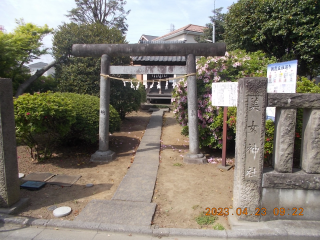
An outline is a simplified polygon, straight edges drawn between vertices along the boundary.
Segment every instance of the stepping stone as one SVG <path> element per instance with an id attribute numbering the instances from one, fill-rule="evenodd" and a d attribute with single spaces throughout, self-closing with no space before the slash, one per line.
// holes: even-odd
<path id="1" fill-rule="evenodd" d="M 155 203 L 129 202 L 125 201 L 105 200 L 91 200 L 87 205 L 80 213 L 75 219 L 74 221 L 93 222 L 103 223 L 108 224 L 118 224 L 140 226 L 150 226 L 155 211 L 156 205 Z"/>
<path id="2" fill-rule="evenodd" d="M 47 181 L 48 184 L 52 184 L 61 186 L 65 187 L 69 187 L 73 185 L 74 183 L 78 181 L 78 180 L 81 176 L 80 175 L 72 176 L 62 174 L 58 174 Z"/>
<path id="3" fill-rule="evenodd" d="M 23 180 L 28 181 L 32 181 L 45 182 L 49 180 L 50 179 L 55 176 L 55 175 L 51 173 L 41 172 L 33 172 L 35 173 L 31 173 L 26 176 L 25 176 Z"/>

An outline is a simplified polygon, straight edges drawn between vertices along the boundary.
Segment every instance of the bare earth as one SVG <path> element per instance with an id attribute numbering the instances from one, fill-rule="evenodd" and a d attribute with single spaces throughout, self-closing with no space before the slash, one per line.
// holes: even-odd
<path id="1" fill-rule="evenodd" d="M 52 159 L 38 163 L 31 160 L 26 147 L 22 146 L 17 147 L 18 154 L 19 172 L 27 174 L 34 172 L 49 172 L 53 174 L 81 175 L 82 176 L 72 187 L 62 187 L 48 184 L 43 188 L 37 191 L 21 190 L 21 197 L 30 199 L 30 206 L 18 215 L 48 219 L 56 218 L 48 208 L 54 205 L 58 207 L 63 206 L 68 206 L 72 207 L 72 213 L 62 219 L 73 220 L 86 205 L 90 201 L 94 199 L 101 199 L 110 200 L 134 159 L 135 152 L 144 133 L 150 117 L 150 113 L 142 111 L 132 113 L 123 121 L 120 132 L 115 133 L 110 136 L 110 149 L 116 152 L 117 160 L 107 163 L 90 163 L 90 156 L 97 150 L 99 146 L 65 148 L 56 153 Z M 160 154 L 160 162 L 153 200 L 158 206 L 154 217 L 153 224 L 159 227 L 180 228 L 201 228 L 194 219 L 202 212 L 207 212 L 206 208 L 232 208 L 233 170 L 220 172 L 216 164 L 194 165 L 184 165 L 182 156 L 188 151 L 188 138 L 180 134 L 181 128 L 174 118 L 173 113 L 165 113 L 161 140 L 162 146 Z M 221 151 L 202 150 L 208 157 L 221 158 Z M 227 217 L 220 216 L 216 223 L 220 223 L 228 229 Z M 89 183 L 93 183 L 94 187 L 88 188 L 84 187 Z M 229 161 L 233 161 L 233 155 L 231 154 Z"/>

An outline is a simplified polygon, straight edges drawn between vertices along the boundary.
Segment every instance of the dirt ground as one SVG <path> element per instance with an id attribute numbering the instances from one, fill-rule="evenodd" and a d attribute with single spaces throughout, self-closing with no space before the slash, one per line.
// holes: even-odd
<path id="1" fill-rule="evenodd" d="M 30 199 L 30 205 L 18 215 L 48 219 L 55 218 L 49 208 L 53 206 L 68 206 L 72 208 L 72 213 L 61 219 L 73 220 L 86 205 L 90 201 L 94 199 L 101 199 L 110 200 L 134 159 L 135 153 L 150 118 L 150 113 L 143 111 L 139 111 L 130 114 L 122 123 L 120 132 L 116 132 L 110 136 L 110 149 L 118 154 L 116 160 L 108 163 L 90 163 L 90 156 L 97 150 L 99 146 L 76 147 L 61 149 L 55 153 L 53 158 L 39 163 L 31 160 L 26 147 L 22 146 L 17 146 L 19 168 L 19 172 L 27 174 L 34 172 L 49 172 L 53 174 L 81 175 L 82 176 L 72 187 L 63 187 L 47 184 L 41 189 L 37 191 L 32 191 L 21 189 L 21 197 Z M 157 205 L 156 213 L 152 224 L 162 227 L 189 228 L 201 228 L 194 219 L 203 212 L 207 212 L 206 208 L 227 208 L 232 207 L 233 170 L 220 172 L 216 164 L 194 165 L 184 165 L 182 156 L 188 151 L 188 138 L 180 134 L 181 128 L 171 113 L 165 113 L 161 140 L 162 146 L 160 154 L 160 162 L 153 200 Z M 221 156 L 221 151 L 201 150 L 207 157 L 218 161 Z M 216 223 L 220 223 L 228 229 L 227 217 L 220 216 Z M 87 183 L 93 183 L 94 187 L 86 188 Z M 228 159 L 233 165 L 233 153 Z"/>

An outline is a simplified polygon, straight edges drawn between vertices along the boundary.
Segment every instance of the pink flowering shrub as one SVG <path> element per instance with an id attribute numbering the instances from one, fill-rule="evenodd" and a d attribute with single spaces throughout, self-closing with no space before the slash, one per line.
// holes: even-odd
<path id="1" fill-rule="evenodd" d="M 248 53 L 238 50 L 231 52 L 226 52 L 225 56 L 221 57 L 200 57 L 197 61 L 197 70 L 196 74 L 197 78 L 198 102 L 198 108 L 200 147 L 207 146 L 211 148 L 222 148 L 223 113 L 223 107 L 213 107 L 211 101 L 212 95 L 212 83 L 217 82 L 225 82 L 229 81 L 234 82 L 243 77 L 265 77 L 267 74 L 267 65 L 276 62 L 275 58 L 270 59 L 265 57 L 263 52 Z M 178 82 L 175 87 L 173 92 L 172 101 L 174 107 L 173 111 L 177 120 L 182 127 L 182 134 L 188 135 L 187 95 L 187 79 L 183 79 Z M 228 107 L 228 123 L 227 136 L 228 140 L 235 139 L 236 115 L 236 107 Z"/>

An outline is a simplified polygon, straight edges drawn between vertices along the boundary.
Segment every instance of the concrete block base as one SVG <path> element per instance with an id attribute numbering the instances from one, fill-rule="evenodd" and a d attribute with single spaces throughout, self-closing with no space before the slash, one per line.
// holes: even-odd
<path id="1" fill-rule="evenodd" d="M 203 164 L 207 163 L 207 161 L 206 157 L 202 154 L 187 154 L 183 157 L 183 161 L 184 163 L 193 164 Z"/>
<path id="2" fill-rule="evenodd" d="M 234 166 L 230 165 L 222 166 L 222 164 L 220 164 L 217 166 L 218 168 L 219 169 L 227 171 L 229 170 Z"/>
<path id="3" fill-rule="evenodd" d="M 20 212 L 20 211 L 28 206 L 29 202 L 29 198 L 21 198 L 21 199 L 10 207 L 6 208 L 0 208 L 0 213 L 12 215 L 12 214 L 16 214 Z"/>
<path id="4" fill-rule="evenodd" d="M 91 154 L 91 158 L 90 161 L 95 162 L 108 162 L 113 160 L 116 159 L 116 155 L 115 152 L 111 151 L 112 150 L 104 151 L 98 151 L 100 150 L 96 151 L 92 156 Z"/>
<path id="5" fill-rule="evenodd" d="M 260 215 L 260 221 L 280 220 L 309 221 L 320 221 L 320 210 L 319 206 L 320 190 L 311 190 L 289 189 L 262 188 L 262 199 L 261 208 L 266 208 L 266 215 Z"/>

